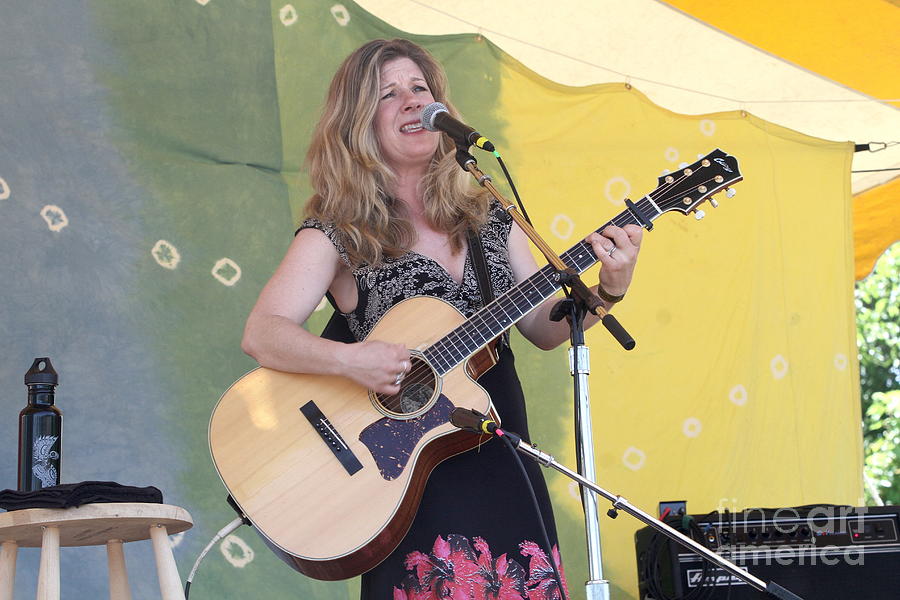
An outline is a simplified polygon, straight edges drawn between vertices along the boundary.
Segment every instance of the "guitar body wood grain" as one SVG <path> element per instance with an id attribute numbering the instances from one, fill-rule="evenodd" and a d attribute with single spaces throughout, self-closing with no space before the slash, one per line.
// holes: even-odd
<path id="1" fill-rule="evenodd" d="M 287 373 L 259 367 L 245 375 L 227 390 L 215 408 L 209 426 L 210 450 L 218 473 L 232 496 L 261 534 L 289 556 L 294 568 L 312 577 L 327 580 L 350 578 L 373 568 L 400 543 L 415 515 L 428 474 L 442 460 L 476 446 L 480 437 L 460 431 L 446 422 L 422 434 L 399 476 L 389 481 L 382 476 L 370 450 L 360 440 L 360 432 L 386 417 L 374 408 L 366 389 L 342 377 Z M 413 350 L 426 347 L 466 320 L 455 308 L 439 299 L 419 297 L 401 302 L 386 313 L 367 338 L 403 344 Z M 464 362 L 442 377 L 441 393 L 456 406 L 472 408 L 486 414 L 491 410 L 489 396 L 472 380 Z M 352 475 L 340 464 L 331 448 L 299 410 L 308 401 L 313 401 L 364 467 Z"/>

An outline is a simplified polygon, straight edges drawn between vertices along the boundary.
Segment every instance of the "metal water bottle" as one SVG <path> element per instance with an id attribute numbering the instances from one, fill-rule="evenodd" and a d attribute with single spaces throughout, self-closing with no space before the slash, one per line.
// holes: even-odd
<path id="1" fill-rule="evenodd" d="M 23 379 L 28 389 L 27 405 L 19 414 L 18 491 L 32 491 L 60 484 L 62 416 L 61 412 L 54 404 L 58 376 L 48 357 L 36 358 Z"/>

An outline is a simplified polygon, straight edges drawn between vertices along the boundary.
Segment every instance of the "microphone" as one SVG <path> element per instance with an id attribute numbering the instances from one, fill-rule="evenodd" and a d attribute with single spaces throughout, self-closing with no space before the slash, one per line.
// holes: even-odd
<path id="1" fill-rule="evenodd" d="M 450 423 L 458 428 L 472 433 L 494 435 L 508 438 L 514 447 L 518 447 L 522 440 L 521 436 L 513 432 L 500 428 L 494 420 L 475 410 L 458 407 L 450 413 Z"/>
<path id="2" fill-rule="evenodd" d="M 459 428 L 469 432 L 490 434 L 495 432 L 498 428 L 495 421 L 475 410 L 458 407 L 450 413 L 450 423 Z"/>
<path id="3" fill-rule="evenodd" d="M 445 133 L 458 144 L 468 146 L 473 145 L 490 152 L 495 151 L 495 147 L 488 139 L 472 128 L 451 116 L 446 106 L 439 102 L 433 102 L 423 109 L 421 120 L 422 126 L 429 131 L 440 131 Z"/>

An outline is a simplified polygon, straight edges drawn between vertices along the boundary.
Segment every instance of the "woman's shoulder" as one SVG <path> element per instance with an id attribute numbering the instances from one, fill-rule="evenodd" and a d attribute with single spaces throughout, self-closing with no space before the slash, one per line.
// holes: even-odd
<path id="1" fill-rule="evenodd" d="M 331 241 L 338 253 L 342 262 L 348 266 L 351 264 L 349 258 L 343 239 L 344 235 L 342 231 L 336 227 L 333 222 L 327 221 L 314 217 L 306 217 L 301 223 L 295 232 L 295 236 L 304 230 L 313 229 L 320 231 Z"/>
<path id="2" fill-rule="evenodd" d="M 314 217 L 306 217 L 300 224 L 295 233 L 295 235 L 305 229 L 318 229 L 330 237 L 336 229 L 334 223 Z"/>

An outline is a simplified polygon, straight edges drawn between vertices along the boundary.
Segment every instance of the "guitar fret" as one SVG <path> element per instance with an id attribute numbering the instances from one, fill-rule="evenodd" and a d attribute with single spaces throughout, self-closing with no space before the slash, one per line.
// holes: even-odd
<path id="1" fill-rule="evenodd" d="M 531 276 L 504 293 L 471 316 L 467 321 L 448 333 L 424 352 L 426 358 L 440 375 L 444 375 L 514 324 L 534 308 L 555 294 L 560 288 L 560 277 L 552 266 L 546 264 Z M 685 184 L 693 177 L 686 168 L 681 174 L 675 173 L 671 182 L 665 182 L 661 177 L 659 187 L 633 204 L 651 222 L 665 212 L 661 207 L 681 202 L 682 195 L 691 190 Z M 580 275 L 599 261 L 591 245 L 583 240 L 559 256 L 563 263 Z M 699 161 L 690 167 L 694 173 L 709 166 L 709 160 L 714 161 L 726 171 L 729 182 L 741 179 L 736 163 L 730 166 L 724 162 L 727 155 L 717 150 L 707 156 L 704 165 Z M 595 231 L 599 232 L 611 224 L 621 227 L 629 224 L 642 225 L 630 209 L 626 209 Z M 727 185 L 724 178 L 719 176 L 714 187 L 706 196 Z M 681 203 L 677 209 L 686 212 Z M 703 177 L 712 182 L 712 175 Z"/>
<path id="2" fill-rule="evenodd" d="M 653 200 L 649 194 L 643 198 L 635 204 L 640 205 L 644 201 L 652 206 L 655 211 L 657 216 L 661 215 L 663 212 L 659 207 Z M 643 209 L 647 208 L 642 206 L 641 208 Z"/>
<path id="3" fill-rule="evenodd" d="M 443 375 L 516 323 L 522 317 L 556 293 L 561 288 L 558 276 L 552 266 L 545 265 L 530 277 L 498 297 L 492 302 L 475 313 L 465 322 L 434 343 L 424 353 L 425 357 L 439 374 Z M 579 273 L 584 272 L 598 261 L 589 243 L 582 241 L 561 255 L 561 260 Z M 636 222 L 630 211 L 625 211 L 615 220 L 609 222 L 597 230 L 598 232 L 618 219 L 623 224 Z"/>

